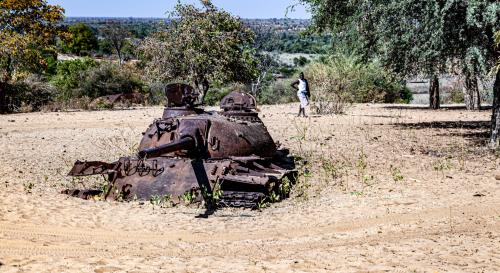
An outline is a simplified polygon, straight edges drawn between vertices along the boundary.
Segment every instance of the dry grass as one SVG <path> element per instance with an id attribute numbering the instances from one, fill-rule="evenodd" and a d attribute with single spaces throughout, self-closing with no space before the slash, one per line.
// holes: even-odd
<path id="1" fill-rule="evenodd" d="M 224 209 L 207 219 L 194 218 L 203 210 L 183 207 L 161 208 L 136 202 L 127 203 L 88 202 L 57 194 L 60 190 L 72 183 L 65 175 L 73 161 L 79 159 L 112 161 L 133 152 L 148 124 L 161 114 L 161 108 L 143 108 L 135 110 L 63 113 L 37 113 L 0 116 L 0 187 L 0 264 L 0 270 L 37 272 L 48 271 L 80 272 L 109 271 L 149 272 L 162 271 L 202 272 L 249 271 L 253 272 L 328 271 L 349 272 L 372 271 L 429 272 L 470 272 L 477 271 L 494 272 L 500 270 L 500 221 L 499 204 L 500 184 L 494 177 L 498 170 L 499 157 L 482 147 L 487 137 L 489 112 L 468 112 L 461 110 L 430 111 L 421 109 L 392 108 L 382 105 L 356 105 L 344 115 L 313 117 L 302 119 L 294 117 L 297 105 L 261 106 L 261 116 L 273 137 L 298 156 L 301 175 L 288 200 L 272 205 L 261 212 L 244 210 Z M 99 182 L 81 181 L 86 185 Z"/>

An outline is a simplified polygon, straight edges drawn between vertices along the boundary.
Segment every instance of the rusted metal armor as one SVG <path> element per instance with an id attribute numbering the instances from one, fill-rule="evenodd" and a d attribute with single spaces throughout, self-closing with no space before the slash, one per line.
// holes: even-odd
<path id="1" fill-rule="evenodd" d="M 155 120 L 146 131 L 139 146 L 139 151 L 136 156 L 124 157 L 113 163 L 77 161 L 68 175 L 73 176 L 82 176 L 102 174 L 107 175 L 109 183 L 106 193 L 95 190 L 65 190 L 68 194 L 88 199 L 97 194 L 101 194 L 108 200 L 149 200 L 154 196 L 169 196 L 175 201 L 180 201 L 182 196 L 188 194 L 201 200 L 207 196 L 214 196 L 214 190 L 220 191 L 217 202 L 218 206 L 227 206 L 252 208 L 279 188 L 283 180 L 293 181 L 295 176 L 294 161 L 286 149 L 278 149 L 272 138 L 256 112 L 256 99 L 247 93 L 232 92 L 221 100 L 222 112 L 206 112 L 195 105 L 198 95 L 191 86 L 180 84 L 171 84 L 166 87 L 166 95 L 168 102 L 161 119 Z"/>

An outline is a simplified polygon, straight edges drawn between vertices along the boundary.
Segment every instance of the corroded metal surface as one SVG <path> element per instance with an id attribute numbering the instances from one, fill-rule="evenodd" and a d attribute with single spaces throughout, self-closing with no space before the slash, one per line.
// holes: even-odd
<path id="1" fill-rule="evenodd" d="M 154 121 L 145 132 L 136 156 L 121 158 L 115 163 L 94 162 L 76 162 L 69 175 L 74 176 L 81 176 L 102 174 L 107 176 L 109 183 L 101 192 L 95 190 L 89 191 L 67 190 L 65 193 L 87 199 L 98 193 L 108 200 L 149 200 L 154 197 L 167 196 L 173 202 L 181 202 L 181 199 L 200 200 L 216 196 L 218 206 L 253 207 L 279 189 L 283 179 L 293 180 L 295 174 L 293 158 L 289 157 L 287 150 L 278 150 L 267 130 L 255 111 L 256 107 L 256 99 L 247 93 L 233 92 L 224 98 L 221 104 L 222 112 L 205 112 L 194 105 L 197 95 L 191 87 L 182 84 L 168 85 L 166 91 L 168 102 L 162 118 Z"/>

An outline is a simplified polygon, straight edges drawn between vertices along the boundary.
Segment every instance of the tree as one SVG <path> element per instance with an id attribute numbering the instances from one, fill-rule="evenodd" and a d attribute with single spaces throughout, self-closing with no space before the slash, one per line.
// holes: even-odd
<path id="1" fill-rule="evenodd" d="M 438 75 L 444 73 L 456 73 L 465 79 L 465 89 L 467 94 L 473 94 L 467 106 L 471 109 L 480 104 L 477 79 L 485 75 L 492 62 L 492 35 L 494 30 L 499 28 L 500 6 L 496 0 L 389 0 L 369 1 L 301 0 L 311 6 L 315 28 L 320 31 L 326 29 L 338 32 L 349 49 L 358 52 L 363 56 L 381 58 L 386 67 L 403 77 L 417 75 L 424 75 L 430 78 L 430 108 L 439 108 L 439 84 Z"/>
<path id="2" fill-rule="evenodd" d="M 256 62 L 253 51 L 249 48 L 253 43 L 254 34 L 250 29 L 246 28 L 241 20 L 224 11 L 219 10 L 208 1 L 203 1 L 203 8 L 198 8 L 193 5 L 177 5 L 172 15 L 173 19 L 164 30 L 158 32 L 147 38 L 141 43 L 139 50 L 141 57 L 145 63 L 145 70 L 148 77 L 154 81 L 167 82 L 176 80 L 192 82 L 200 92 L 202 101 L 212 82 L 220 83 L 241 82 L 245 83 L 251 81 L 256 75 Z"/>
<path id="3" fill-rule="evenodd" d="M 496 30 L 500 29 L 500 5 L 497 0 L 481 0 L 459 1 L 446 0 L 443 6 L 441 14 L 443 29 L 443 39 L 446 39 L 447 45 L 447 54 L 453 58 L 449 61 L 457 74 L 464 80 L 464 94 L 467 110 L 480 109 L 481 103 L 478 80 L 483 79 L 488 73 L 494 65 L 494 44 L 493 35 Z"/>
<path id="4" fill-rule="evenodd" d="M 46 0 L 5 0 L 0 2 L 0 113 L 4 113 L 7 111 L 6 98 L 6 91 L 14 73 L 18 72 L 27 71 L 31 72 L 43 70 L 47 66 L 47 62 L 45 58 L 45 53 L 55 46 L 55 38 L 61 31 L 57 24 L 63 19 L 64 10 L 61 7 L 47 4 Z"/>
<path id="5" fill-rule="evenodd" d="M 87 24 L 83 23 L 79 23 L 69 27 L 68 31 L 71 37 L 66 41 L 63 42 L 63 47 L 65 51 L 81 56 L 82 54 L 85 55 L 98 48 L 98 40 L 92 29 Z"/>
<path id="6" fill-rule="evenodd" d="M 123 49 L 127 43 L 127 39 L 131 37 L 132 33 L 125 28 L 125 27 L 118 23 L 111 22 L 103 29 L 103 33 L 104 37 L 110 41 L 113 48 L 116 52 L 118 56 L 120 65 L 122 64 L 124 59 L 123 54 Z"/>
<path id="7" fill-rule="evenodd" d="M 379 6 L 376 13 L 380 19 L 375 23 L 376 27 L 375 31 L 378 38 L 378 47 L 382 48 L 377 52 L 381 57 L 384 66 L 401 77 L 406 77 L 418 75 L 422 75 L 429 78 L 429 106 L 432 110 L 440 108 L 439 80 L 439 74 L 445 73 L 448 67 L 447 42 L 443 34 L 444 29 L 441 20 L 440 14 L 442 7 L 442 1 L 428 0 L 417 1 L 413 0 L 399 0 L 397 1 L 391 1 L 386 7 Z"/>
<path id="8" fill-rule="evenodd" d="M 500 31 L 496 31 L 495 38 L 496 58 L 497 62 L 494 71 L 496 70 L 496 76 L 493 91 L 494 97 L 491 122 L 491 128 L 490 147 L 493 149 L 498 148 L 499 144 L 498 142 L 498 138 L 500 130 Z"/>
<path id="9" fill-rule="evenodd" d="M 279 66 L 277 54 L 273 53 L 259 53 L 254 55 L 258 59 L 257 70 L 259 72 L 252 84 L 251 92 L 255 97 L 259 97 L 264 88 L 270 84 L 273 80 L 273 74 Z"/>

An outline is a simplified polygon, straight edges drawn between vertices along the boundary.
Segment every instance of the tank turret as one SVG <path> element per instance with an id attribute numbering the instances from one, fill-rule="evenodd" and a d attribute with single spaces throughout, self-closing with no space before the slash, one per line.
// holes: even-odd
<path id="1" fill-rule="evenodd" d="M 136 156 L 122 158 L 115 163 L 93 162 L 77 162 L 68 175 L 77 176 L 100 174 L 107 174 L 110 185 L 107 192 L 102 193 L 106 199 L 150 199 L 154 196 L 170 196 L 174 201 L 188 193 L 201 199 L 207 196 L 214 196 L 214 188 L 219 191 L 217 203 L 221 205 L 244 207 L 254 207 L 278 188 L 283 179 L 287 177 L 292 180 L 295 172 L 293 161 L 285 150 L 279 150 L 256 111 L 257 105 L 255 98 L 249 94 L 242 92 L 232 92 L 221 100 L 221 111 L 207 112 L 195 105 L 198 95 L 191 86 L 183 84 L 167 85 L 165 93 L 168 102 L 161 118 L 154 121 L 145 132 L 139 146 L 139 150 Z M 86 198 L 90 195 L 88 191 L 76 191 L 68 190 L 69 194 Z"/>

